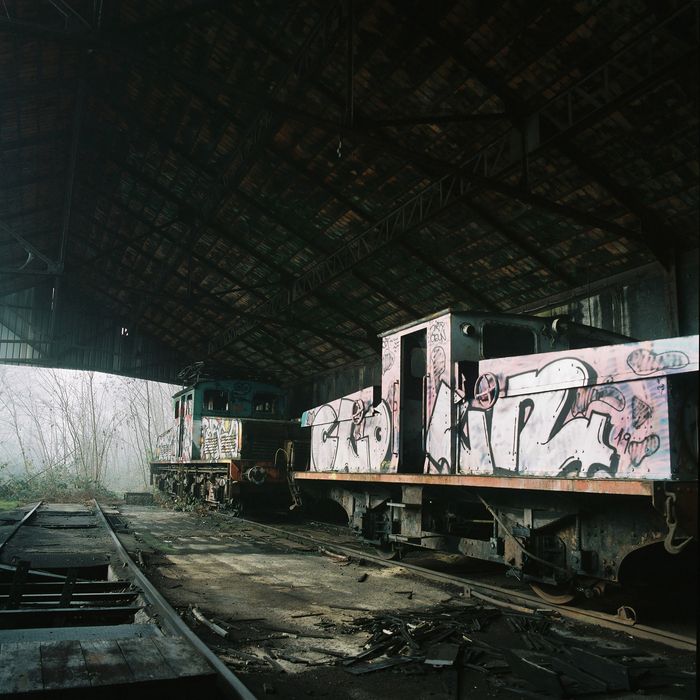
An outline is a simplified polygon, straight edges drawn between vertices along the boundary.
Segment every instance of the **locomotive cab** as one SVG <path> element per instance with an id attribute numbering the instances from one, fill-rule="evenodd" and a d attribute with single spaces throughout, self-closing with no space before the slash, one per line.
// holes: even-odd
<path id="1" fill-rule="evenodd" d="M 370 387 L 305 412 L 301 420 L 302 427 L 312 427 L 310 470 L 315 471 L 368 472 L 412 474 L 454 474 L 466 471 L 479 471 L 478 460 L 485 470 L 494 468 L 489 446 L 480 443 L 481 453 L 471 445 L 470 436 L 485 435 L 499 391 L 494 372 L 483 372 L 480 364 L 491 361 L 494 367 L 509 367 L 509 359 L 525 357 L 626 342 L 631 339 L 617 334 L 574 323 L 566 317 L 546 318 L 508 314 L 494 314 L 448 309 L 382 334 L 382 387 Z"/>
<path id="2" fill-rule="evenodd" d="M 252 381 L 219 380 L 199 382 L 183 389 L 172 397 L 173 423 L 171 428 L 159 437 L 156 458 L 150 465 L 152 482 L 161 490 L 183 496 L 206 500 L 212 504 L 231 505 L 239 503 L 242 489 L 265 487 L 286 494 L 288 470 L 303 447 L 303 441 L 299 441 L 298 422 L 286 419 L 286 396 L 279 387 Z"/>

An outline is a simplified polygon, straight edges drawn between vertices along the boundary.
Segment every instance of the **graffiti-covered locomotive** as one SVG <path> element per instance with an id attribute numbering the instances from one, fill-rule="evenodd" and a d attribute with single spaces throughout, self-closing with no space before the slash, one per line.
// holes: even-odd
<path id="1" fill-rule="evenodd" d="M 279 387 L 252 381 L 204 380 L 183 389 L 173 396 L 173 425 L 158 438 L 156 461 L 150 463 L 151 480 L 161 491 L 205 501 L 211 504 L 239 509 L 244 498 L 264 493 L 266 497 L 289 493 L 289 471 L 297 460 L 304 464 L 308 454 L 308 440 L 300 439 L 299 422 L 286 419 L 286 395 Z"/>
<path id="2" fill-rule="evenodd" d="M 618 581 L 623 561 L 632 553 L 655 543 L 670 553 L 681 552 L 697 534 L 698 433 L 697 424 L 698 336 L 636 342 L 560 318 L 553 319 L 447 310 L 382 335 L 382 384 L 326 403 L 303 414 L 302 425 L 311 429 L 310 469 L 295 476 L 303 492 L 340 503 L 354 529 L 389 552 L 408 545 L 449 550 L 507 565 L 514 576 L 530 581 L 539 593 L 555 602 L 569 601 L 576 588 L 590 594 L 601 592 L 605 582 Z"/>

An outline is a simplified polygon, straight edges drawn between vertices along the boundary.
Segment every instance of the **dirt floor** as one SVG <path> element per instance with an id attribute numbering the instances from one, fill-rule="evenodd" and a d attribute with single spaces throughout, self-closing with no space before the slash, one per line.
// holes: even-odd
<path id="1" fill-rule="evenodd" d="M 616 660 L 630 659 L 638 665 L 629 689 L 592 692 L 585 673 L 565 687 L 558 696 L 621 697 L 694 698 L 695 655 L 639 642 L 623 634 L 607 632 L 551 618 L 503 612 L 464 598 L 460 587 L 439 585 L 407 573 L 398 565 L 379 567 L 363 561 L 318 552 L 317 548 L 273 536 L 244 521 L 216 513 L 182 513 L 154 507 L 119 506 L 130 531 L 119 536 L 134 556 L 139 552 L 147 574 L 175 608 L 258 697 L 270 695 L 286 698 L 499 698 L 556 696 L 558 685 L 547 686 L 552 660 L 577 650 L 579 664 L 587 649 L 602 651 Z M 226 639 L 216 634 L 194 617 L 193 608 L 227 633 Z M 523 656 L 539 662 L 534 677 L 531 663 L 522 663 Z"/>

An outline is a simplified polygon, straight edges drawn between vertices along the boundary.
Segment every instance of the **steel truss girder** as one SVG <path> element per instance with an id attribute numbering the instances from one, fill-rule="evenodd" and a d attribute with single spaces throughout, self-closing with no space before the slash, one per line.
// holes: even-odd
<path id="1" fill-rule="evenodd" d="M 341 275 L 408 231 L 422 224 L 473 193 L 474 188 L 495 191 L 555 214 L 650 245 L 646 235 L 536 195 L 495 179 L 516 166 L 523 164 L 528 155 L 583 124 L 611 104 L 625 99 L 663 72 L 697 54 L 697 47 L 682 47 L 671 57 L 666 53 L 660 62 L 653 52 L 660 35 L 671 22 L 686 18 L 695 28 L 694 36 L 698 36 L 699 13 L 697 3 L 690 2 L 648 32 L 638 38 L 577 83 L 553 98 L 530 116 L 531 123 L 547 119 L 558 128 L 546 140 L 523 137 L 521 129 L 512 127 L 461 164 L 460 170 L 442 177 L 313 267 L 293 282 L 289 289 L 275 295 L 253 310 L 255 314 L 264 316 L 280 314 L 301 298 Z M 255 323 L 246 322 L 230 326 L 209 341 L 209 354 L 217 352 L 254 327 Z M 648 57 L 641 66 L 638 61 L 640 50 Z M 626 63 L 632 55 L 636 70 Z"/>
<path id="2" fill-rule="evenodd" d="M 201 223 L 193 227 L 186 239 L 184 247 L 189 248 L 203 235 L 207 227 L 215 218 L 221 206 L 225 202 L 229 187 L 237 187 L 249 169 L 253 154 L 257 154 L 262 143 L 272 134 L 272 115 L 264 109 L 254 120 L 242 136 L 234 152 L 227 157 L 221 167 L 221 185 L 211 198 L 212 204 L 205 207 Z M 324 54 L 330 41 L 329 36 L 336 34 L 342 24 L 343 2 L 334 2 L 309 33 L 296 55 L 294 64 L 277 83 L 272 95 L 280 91 L 294 75 L 300 76 L 308 70 L 311 64 L 315 65 Z M 158 291 L 167 279 L 167 269 L 173 269 L 181 260 L 181 256 L 177 256 L 173 262 L 153 284 Z M 311 61 L 311 54 L 319 44 L 322 50 L 316 53 Z"/>
<path id="3" fill-rule="evenodd" d="M 351 321 L 356 325 L 365 333 L 365 337 L 342 336 L 343 340 L 351 339 L 358 343 L 368 345 L 374 349 L 374 340 L 376 331 L 361 323 L 339 304 L 332 305 L 334 311 Z M 318 337 L 330 342 L 350 357 L 357 360 L 357 354 L 345 346 L 340 346 L 331 338 L 336 337 L 342 337 L 334 333 L 308 325 L 304 325 L 299 321 L 295 319 L 293 323 L 300 327 L 303 327 L 310 332 L 315 333 Z M 132 216 L 145 225 L 152 227 L 152 223 L 146 221 L 138 217 L 126 207 L 126 205 L 114 199 L 113 193 L 108 193 L 103 189 L 88 185 L 88 188 L 92 191 L 107 198 L 110 203 L 116 206 Z M 244 244 L 239 240 L 231 243 L 274 271 L 283 276 L 286 272 L 278 266 L 272 266 L 270 261 L 259 257 L 253 246 Z M 208 265 L 212 267 L 214 272 L 231 280 L 233 279 L 223 270 L 212 264 L 205 258 L 194 256 L 200 264 Z M 157 234 L 173 243 L 177 243 L 175 239 L 167 234 L 164 230 L 160 230 Z M 129 170 L 125 163 L 119 163 L 115 161 L 121 168 Z M 223 309 L 222 312 L 229 313 L 234 309 L 230 308 Z M 170 198 L 169 194 L 162 192 L 161 195 L 165 198 Z M 242 291 L 248 291 L 259 296 L 261 296 L 251 289 Z M 186 206 L 178 201 L 174 200 L 180 207 Z M 135 239 L 125 239 L 129 243 L 133 243 Z M 149 182 L 149 186 L 155 186 L 155 184 Z M 245 313 L 235 309 L 236 313 Z M 154 231 L 152 230 L 148 232 L 149 236 Z M 89 262 L 93 262 L 92 258 Z M 289 319 L 289 315 L 285 316 Z M 219 231 L 222 236 L 224 235 Z"/>
<path id="4" fill-rule="evenodd" d="M 61 261 L 55 261 L 43 253 L 20 234 L 2 222 L 0 222 L 0 229 L 13 238 L 21 245 L 30 256 L 37 258 L 45 264 L 45 269 L 40 271 L 32 271 L 32 274 L 45 274 L 56 275 L 61 274 L 63 270 L 63 266 Z M 11 270 L 12 273 L 21 272 L 21 268 L 17 270 Z"/>
<path id="5" fill-rule="evenodd" d="M 438 211 L 442 212 L 449 206 L 461 200 L 472 187 L 471 182 L 455 174 L 443 178 L 373 225 L 291 282 L 289 289 L 275 295 L 252 311 L 257 315 L 277 315 L 299 300 L 347 271 L 406 232 L 423 224 Z M 230 327 L 210 340 L 208 350 L 210 354 L 221 349 L 254 326 L 250 321 Z"/>
<path id="6" fill-rule="evenodd" d="M 340 346 L 331 339 L 335 334 L 289 318 L 285 321 L 275 320 L 274 325 L 294 325 L 316 335 L 321 339 L 332 344 L 352 359 L 357 359 L 357 354 L 345 346 Z M 232 309 L 220 299 L 207 290 L 202 289 L 196 295 L 211 300 L 212 305 L 205 305 L 200 302 L 200 306 L 219 315 L 231 313 Z M 287 340 L 285 342 L 291 346 L 294 350 L 305 356 L 311 361 L 326 369 L 330 368 L 308 354 L 301 348 Z M 100 225 L 120 239 L 125 247 L 134 241 L 108 226 L 104 222 Z M 347 336 L 342 336 L 342 340 L 346 341 L 351 339 L 359 344 L 370 344 L 366 338 Z M 142 250 L 140 254 L 156 264 L 161 263 L 158 259 Z M 88 246 L 95 246 L 94 242 L 79 235 L 80 240 Z M 177 271 L 173 274 L 183 283 L 187 283 L 187 279 Z M 172 294 L 163 296 L 168 296 L 173 302 L 178 303 L 178 297 Z M 274 337 L 276 341 L 281 342 L 281 338 L 267 329 L 268 333 Z M 144 289 L 138 291 L 148 292 L 153 296 L 154 292 Z M 165 310 L 163 304 L 159 308 L 161 314 Z M 112 204 L 120 205 L 113 200 L 110 200 Z M 85 211 L 84 215 L 89 219 L 89 214 Z M 100 274 L 106 275 L 103 269 Z M 293 372 L 291 366 L 289 371 Z"/>

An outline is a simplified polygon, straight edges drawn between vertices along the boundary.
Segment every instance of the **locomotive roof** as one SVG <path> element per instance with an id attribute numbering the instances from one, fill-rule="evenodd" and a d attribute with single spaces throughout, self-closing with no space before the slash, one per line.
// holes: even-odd
<path id="1" fill-rule="evenodd" d="M 18 362 L 95 369 L 173 381 L 182 366 L 203 360 L 215 375 L 260 377 L 287 384 L 377 356 L 377 335 L 450 305 L 500 312 L 541 307 L 545 298 L 583 296 L 615 276 L 664 274 L 670 248 L 682 256 L 698 247 L 698 12 L 694 1 L 608 3 L 447 0 L 435 2 L 316 0 L 250 0 L 246 3 L 145 0 L 51 2 L 6 0 L 0 21 L 0 298 L 0 349 Z"/>
<path id="2" fill-rule="evenodd" d="M 448 307 L 437 312 L 426 315 L 419 319 L 405 323 L 401 325 L 381 333 L 377 336 L 381 338 L 424 323 L 448 314 L 467 314 L 471 317 L 478 320 L 489 318 L 502 321 L 513 320 L 522 322 L 524 320 L 539 320 L 541 324 L 551 323 L 552 319 L 534 316 L 529 316 L 522 314 L 513 314 L 496 312 L 480 311 L 474 311 L 465 306 L 460 306 L 456 307 Z"/>

